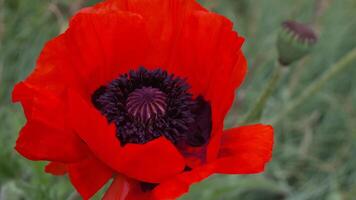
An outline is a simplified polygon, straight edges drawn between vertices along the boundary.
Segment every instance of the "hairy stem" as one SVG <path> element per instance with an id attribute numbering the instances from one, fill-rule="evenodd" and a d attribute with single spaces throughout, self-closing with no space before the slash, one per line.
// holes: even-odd
<path id="1" fill-rule="evenodd" d="M 261 95 L 258 99 L 256 103 L 246 116 L 243 121 L 242 124 L 247 124 L 260 120 L 261 117 L 265 106 L 268 100 L 275 90 L 281 77 L 282 71 L 282 67 L 277 61 L 272 74 L 272 75 L 268 83 L 263 91 Z"/>

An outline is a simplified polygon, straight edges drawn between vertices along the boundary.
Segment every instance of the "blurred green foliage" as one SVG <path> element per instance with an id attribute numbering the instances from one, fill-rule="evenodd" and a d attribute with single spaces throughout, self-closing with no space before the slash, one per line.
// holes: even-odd
<path id="1" fill-rule="evenodd" d="M 228 176 L 217 175 L 192 187 L 191 192 L 181 199 L 188 200 L 196 199 L 213 200 L 234 200 L 238 199 L 249 200 L 348 200 L 355 199 L 356 192 L 356 68 L 353 62 L 352 66 L 331 81 L 320 91 L 287 117 L 275 125 L 276 137 L 274 156 L 265 173 L 258 175 Z M 295 19 L 312 25 L 320 35 L 319 42 L 311 55 L 288 69 L 278 89 L 270 100 L 263 115 L 263 121 L 267 123 L 273 117 L 317 77 L 356 45 L 356 1 L 351 0 L 220 0 L 200 0 L 205 6 L 228 17 L 235 22 L 236 28 L 246 39 L 244 47 L 249 63 L 249 74 L 229 115 L 226 119 L 226 128 L 238 125 L 242 117 L 254 103 L 269 77 L 276 58 L 275 40 L 280 23 L 287 19 Z M 74 190 L 65 177 L 53 177 L 43 172 L 44 163 L 36 163 L 28 161 L 18 155 L 13 149 L 17 135 L 25 120 L 20 106 L 11 104 L 11 92 L 15 83 L 25 78 L 33 68 L 37 57 L 45 42 L 58 34 L 66 28 L 68 18 L 80 7 L 93 4 L 98 1 L 64 0 L 0 0 L 0 188 L 0 200 L 28 199 L 32 200 L 67 199 Z M 94 199 L 99 199 L 99 195 Z"/>

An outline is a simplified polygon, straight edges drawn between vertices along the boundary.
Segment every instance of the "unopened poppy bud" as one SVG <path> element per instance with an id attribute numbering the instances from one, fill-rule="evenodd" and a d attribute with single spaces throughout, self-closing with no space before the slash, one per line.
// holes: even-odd
<path id="1" fill-rule="evenodd" d="M 288 65 L 300 59 L 309 53 L 314 45 L 316 44 L 317 40 L 317 36 L 315 32 L 308 26 L 304 24 L 293 21 L 286 21 L 282 23 L 282 28 L 279 33 L 277 42 L 277 46 L 279 55 L 279 62 L 283 65 Z"/>

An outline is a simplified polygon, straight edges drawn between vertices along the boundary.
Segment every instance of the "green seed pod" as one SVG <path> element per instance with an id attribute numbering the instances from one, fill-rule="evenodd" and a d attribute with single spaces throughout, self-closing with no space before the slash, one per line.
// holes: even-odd
<path id="1" fill-rule="evenodd" d="M 300 59 L 309 53 L 317 41 L 317 37 L 315 33 L 311 28 L 304 24 L 293 21 L 286 21 L 282 23 L 282 28 L 279 33 L 277 42 L 277 46 L 279 55 L 279 62 L 283 65 L 289 65 L 294 62 Z"/>

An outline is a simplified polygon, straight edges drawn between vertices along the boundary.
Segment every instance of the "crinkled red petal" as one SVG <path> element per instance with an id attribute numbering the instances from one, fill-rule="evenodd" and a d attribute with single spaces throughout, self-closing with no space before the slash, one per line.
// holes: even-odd
<path id="1" fill-rule="evenodd" d="M 103 199 L 106 200 L 168 200 L 172 200 L 177 198 L 181 196 L 188 191 L 191 185 L 204 179 L 209 176 L 213 173 L 215 169 L 213 165 L 205 165 L 192 170 L 192 171 L 182 173 L 172 177 L 160 183 L 151 191 L 143 192 L 140 185 L 139 181 L 120 175 L 116 176 L 112 184 L 107 191 Z"/>
<path id="2" fill-rule="evenodd" d="M 215 171 L 215 166 L 212 164 L 207 164 L 193 169 L 190 171 L 184 172 L 173 177 L 167 180 L 162 182 L 152 191 L 152 195 L 155 200 L 166 199 L 175 199 L 179 197 L 185 193 L 189 191 L 190 186 L 195 183 L 199 182 L 213 174 Z"/>
<path id="3" fill-rule="evenodd" d="M 73 131 L 67 129 L 67 124 L 65 119 L 63 118 L 65 109 L 63 105 L 63 101 L 58 98 L 58 96 L 46 90 L 42 90 L 38 87 L 22 82 L 15 86 L 13 94 L 13 100 L 17 101 L 21 100 L 25 111 L 26 115 L 28 121 L 21 131 L 15 147 L 18 152 L 29 159 L 34 160 L 43 160 L 63 162 L 74 162 L 86 156 L 87 152 L 87 147 Z"/>
<path id="4" fill-rule="evenodd" d="M 81 80 L 86 88 L 89 96 L 102 85 L 105 85 L 118 76 L 123 73 L 127 73 L 130 69 L 134 69 L 141 66 L 143 59 L 147 56 L 145 52 L 149 51 L 148 47 L 148 43 L 142 19 L 138 14 L 112 10 L 108 8 L 101 12 L 97 12 L 92 9 L 87 10 L 78 14 L 71 20 L 70 27 L 65 34 L 65 42 L 68 51 L 66 58 L 71 60 L 71 70 L 76 73 L 77 78 Z"/>
<path id="5" fill-rule="evenodd" d="M 66 126 L 65 120 L 63 117 L 65 108 L 62 101 L 59 96 L 53 93 L 43 89 L 35 85 L 32 85 L 26 82 L 19 82 L 15 87 L 13 93 L 13 102 L 21 101 L 28 121 L 30 122 L 33 120 L 40 121 L 54 128 L 64 129 Z"/>
<path id="6" fill-rule="evenodd" d="M 164 137 L 159 138 L 144 144 L 127 144 L 123 149 L 120 155 L 123 163 L 122 170 L 121 172 L 129 176 L 142 181 L 146 182 L 157 183 L 162 181 L 183 171 L 185 166 L 185 162 L 184 159 L 178 151 L 169 140 Z"/>
<path id="7" fill-rule="evenodd" d="M 69 29 L 63 34 L 55 38 L 47 43 L 42 51 L 37 63 L 36 68 L 24 82 L 28 86 L 60 96 L 63 99 L 67 89 L 70 88 L 78 90 L 89 98 L 93 91 L 117 77 L 117 76 L 141 65 L 143 58 L 147 56 L 148 46 L 147 36 L 141 17 L 137 14 L 119 11 L 107 8 L 104 12 L 97 12 L 92 9 L 83 9 L 88 11 L 83 11 L 76 15 L 71 21 Z M 13 95 L 14 101 L 19 101 L 31 104 L 30 100 L 38 98 L 36 93 L 26 93 L 15 88 Z M 51 104 L 51 102 L 46 103 Z"/>
<path id="8" fill-rule="evenodd" d="M 113 171 L 107 166 L 93 156 L 88 156 L 87 158 L 76 163 L 70 164 L 68 165 L 68 169 L 69 177 L 72 183 L 76 189 L 84 199 L 88 199 L 92 197 L 100 188 L 104 186 L 107 181 L 113 176 Z"/>
<path id="9" fill-rule="evenodd" d="M 45 170 L 46 173 L 49 173 L 55 176 L 60 176 L 65 175 L 68 171 L 68 166 L 67 166 L 68 164 L 57 162 L 50 162 L 50 163 L 46 165 Z"/>
<path id="10" fill-rule="evenodd" d="M 72 132 L 68 132 L 64 130 L 55 129 L 51 127 L 46 124 L 39 121 L 31 121 L 26 124 L 22 129 L 16 143 L 15 149 L 22 155 L 27 158 L 31 160 L 44 160 L 48 161 L 69 162 L 74 162 L 79 160 L 86 156 L 87 153 L 87 149 L 83 142 Z"/>
<path id="11" fill-rule="evenodd" d="M 271 126 L 258 124 L 254 125 L 245 126 L 228 130 L 224 132 L 218 158 L 216 161 L 217 171 L 218 173 L 237 174 L 243 174 L 258 173 L 263 171 L 267 162 L 271 159 L 272 154 L 273 142 L 273 129 Z"/>
<path id="12" fill-rule="evenodd" d="M 212 130 L 211 137 L 208 148 L 207 157 L 208 162 L 214 161 L 218 155 L 219 150 L 221 142 L 221 139 L 223 131 L 223 122 L 224 118 L 231 106 L 234 100 L 235 95 L 235 90 L 242 82 L 244 78 L 247 71 L 247 63 L 245 58 L 243 54 L 239 50 L 238 55 L 235 66 L 232 71 L 225 74 L 225 80 L 221 80 L 216 80 L 216 92 L 213 96 L 214 99 L 211 101 L 212 107 L 212 117 L 213 125 Z M 219 76 L 220 79 L 224 79 L 224 78 Z"/>

